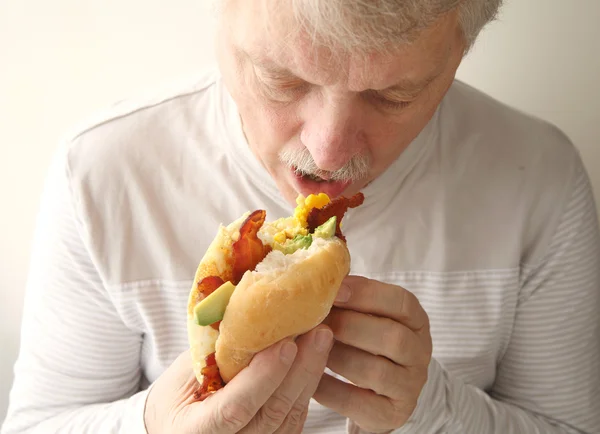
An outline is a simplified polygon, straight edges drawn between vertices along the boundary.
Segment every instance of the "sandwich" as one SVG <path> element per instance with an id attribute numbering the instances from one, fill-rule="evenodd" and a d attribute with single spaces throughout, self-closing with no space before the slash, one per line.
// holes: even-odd
<path id="1" fill-rule="evenodd" d="M 322 322 L 330 311 L 342 280 L 350 271 L 350 255 L 340 226 L 347 209 L 360 206 L 364 200 L 363 194 L 359 193 L 349 198 L 341 197 L 332 200 L 324 193 L 305 197 L 299 194 L 293 215 L 266 223 L 266 210 L 247 212 L 226 226 L 220 224 L 215 237 L 198 265 L 188 300 L 187 327 L 193 370 L 199 384 L 195 399 L 203 400 L 223 387 L 250 363 L 254 355 L 286 337 L 295 337 L 307 332 Z"/>

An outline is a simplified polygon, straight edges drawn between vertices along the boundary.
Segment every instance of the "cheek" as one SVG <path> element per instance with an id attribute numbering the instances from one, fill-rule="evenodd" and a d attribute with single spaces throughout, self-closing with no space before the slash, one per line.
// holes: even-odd
<path id="1" fill-rule="evenodd" d="M 289 142 L 293 142 L 299 134 L 301 123 L 296 110 L 293 106 L 281 107 L 275 107 L 262 97 L 256 85 L 244 70 L 240 68 L 234 76 L 230 76 L 228 85 L 232 96 L 236 103 L 242 119 L 245 133 L 252 147 L 266 155 L 275 154 Z"/>
<path id="2" fill-rule="evenodd" d="M 412 110 L 392 115 L 382 114 L 373 109 L 373 115 L 364 118 L 366 121 L 363 126 L 364 133 L 368 144 L 374 154 L 381 153 L 387 153 L 390 148 L 397 147 L 398 141 L 405 141 L 407 136 L 410 135 L 410 130 L 415 121 L 416 112 Z"/>
<path id="3" fill-rule="evenodd" d="M 298 137 L 302 123 L 295 110 L 292 106 L 275 108 L 260 98 L 253 98 L 247 110 L 246 116 L 252 123 L 251 128 L 255 130 L 255 134 L 259 140 L 259 146 L 273 148 L 278 151 L 290 142 L 299 141 Z"/>
<path id="4" fill-rule="evenodd" d="M 411 124 L 408 121 L 409 117 L 406 117 L 392 121 L 386 119 L 379 122 L 374 122 L 369 125 L 369 129 L 365 132 L 368 139 L 367 141 L 370 153 L 373 160 L 373 164 L 377 167 L 396 158 L 404 148 L 406 144 L 410 141 L 409 133 L 406 127 Z"/>
<path id="5" fill-rule="evenodd" d="M 363 128 L 364 139 L 368 147 L 369 153 L 371 154 L 375 168 L 381 168 L 388 165 L 401 154 L 404 149 L 414 140 L 427 123 L 435 110 L 435 105 L 421 103 L 410 107 L 397 114 L 391 115 L 385 115 L 374 111 L 372 115 L 365 118 L 365 122 Z"/>

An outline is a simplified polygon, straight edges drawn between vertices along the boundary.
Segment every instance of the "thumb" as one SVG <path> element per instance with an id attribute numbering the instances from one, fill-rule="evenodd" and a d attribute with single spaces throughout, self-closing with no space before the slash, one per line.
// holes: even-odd
<path id="1" fill-rule="evenodd" d="M 215 393 L 202 402 L 195 402 L 190 407 L 190 421 L 200 430 L 191 432 L 204 433 L 235 433 L 245 427 L 280 385 L 288 372 L 295 358 L 297 351 L 296 344 L 290 339 L 285 339 L 256 354 L 249 365 L 237 374 L 226 386 Z"/>

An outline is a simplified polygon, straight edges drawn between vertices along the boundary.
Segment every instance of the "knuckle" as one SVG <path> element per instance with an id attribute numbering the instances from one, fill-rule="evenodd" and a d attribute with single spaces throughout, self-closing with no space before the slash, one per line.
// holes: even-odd
<path id="1" fill-rule="evenodd" d="M 428 349 L 423 349 L 425 350 L 419 352 L 419 354 L 417 362 L 420 366 L 424 366 L 426 370 L 431 360 L 432 352 Z"/>
<path id="2" fill-rule="evenodd" d="M 427 368 L 417 369 L 416 374 L 416 375 L 413 376 L 415 385 L 413 386 L 414 390 L 413 393 L 416 398 L 420 395 L 422 389 L 425 385 L 427 381 L 428 377 L 428 372 Z"/>
<path id="3" fill-rule="evenodd" d="M 432 338 L 430 334 L 427 334 L 426 337 L 426 342 L 425 342 L 427 358 L 427 363 L 428 365 L 431 358 L 432 358 L 433 352 L 433 345 Z"/>
<path id="4" fill-rule="evenodd" d="M 320 365 L 320 363 L 310 363 L 310 364 L 302 366 L 301 368 L 302 370 L 302 374 L 306 381 L 306 382 L 311 381 L 312 378 L 315 377 L 322 375 L 323 369 L 320 370 L 318 365 Z M 316 359 L 315 362 L 317 361 Z"/>
<path id="5" fill-rule="evenodd" d="M 386 385 L 388 381 L 388 373 L 386 367 L 382 366 L 382 363 L 376 363 L 373 367 L 368 370 L 366 370 L 366 374 L 368 378 L 368 384 L 373 384 L 377 386 L 381 387 Z"/>
<path id="6" fill-rule="evenodd" d="M 323 375 L 326 365 L 328 358 L 329 353 L 326 352 L 321 354 L 313 354 L 313 357 L 302 363 L 302 365 L 298 368 L 302 371 L 298 374 L 304 379 L 305 383 L 308 383 L 319 378 Z"/>
<path id="7" fill-rule="evenodd" d="M 396 312 L 405 312 L 408 307 L 408 299 L 410 292 L 404 289 L 401 289 L 395 293 L 395 296 L 391 302 Z"/>
<path id="8" fill-rule="evenodd" d="M 353 414 L 359 411 L 364 406 L 364 402 L 362 402 L 361 397 L 357 394 L 350 393 L 345 396 L 341 400 L 338 404 L 340 407 L 340 414 Z"/>
<path id="9" fill-rule="evenodd" d="M 261 409 L 261 425 L 268 427 L 278 427 L 286 418 L 292 405 L 288 399 L 281 395 L 273 395 L 267 404 Z"/>
<path id="10" fill-rule="evenodd" d="M 241 429 L 251 420 L 254 415 L 250 408 L 240 402 L 235 402 L 226 402 L 218 408 L 217 417 L 217 425 L 224 426 L 227 430 L 237 431 Z"/>
<path id="11" fill-rule="evenodd" d="M 428 313 L 422 308 L 420 304 L 419 303 L 419 307 L 421 311 L 421 325 L 415 331 L 421 335 L 426 336 L 430 338 L 430 334 L 431 326 L 430 319 Z"/>
<path id="12" fill-rule="evenodd" d="M 329 325 L 332 330 L 335 334 L 339 333 L 345 330 L 347 326 L 348 320 L 348 314 L 347 316 L 348 311 L 343 309 L 339 309 L 334 307 L 331 311 L 330 316 L 331 321 Z"/>
<path id="13" fill-rule="evenodd" d="M 386 353 L 386 354 L 395 355 L 403 352 L 407 344 L 408 336 L 404 329 L 395 323 L 393 323 L 386 327 L 382 335 L 382 347 Z"/>
<path id="14" fill-rule="evenodd" d="M 423 310 L 424 315 L 424 324 L 423 326 L 425 330 L 429 331 L 431 326 L 429 314 L 427 313 L 421 305 L 419 302 L 419 308 Z"/>
<path id="15" fill-rule="evenodd" d="M 431 360 L 433 351 L 431 342 L 429 340 L 417 335 L 416 338 L 417 343 L 416 348 L 415 361 L 415 365 L 427 370 Z"/>
<path id="16" fill-rule="evenodd" d="M 287 420 L 286 422 L 290 427 L 295 428 L 300 427 L 303 423 L 304 420 L 307 413 L 307 409 L 306 406 L 294 406 L 287 416 Z"/>
<path id="17" fill-rule="evenodd" d="M 403 370 L 397 369 L 397 366 L 392 362 L 380 360 L 373 369 L 369 370 L 370 375 L 369 379 L 376 388 L 377 393 L 384 395 L 396 395 L 398 391 L 403 389 L 406 381 L 405 377 L 403 374 Z"/>

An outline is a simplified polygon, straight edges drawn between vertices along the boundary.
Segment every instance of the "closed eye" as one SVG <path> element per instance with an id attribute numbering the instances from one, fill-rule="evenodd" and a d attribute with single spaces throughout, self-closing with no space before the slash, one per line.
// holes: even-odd
<path id="1" fill-rule="evenodd" d="M 375 103 L 380 105 L 387 109 L 398 110 L 405 108 L 413 103 L 414 99 L 409 100 L 405 100 L 394 98 L 387 97 L 378 92 L 374 91 L 369 91 L 364 95 Z"/>

